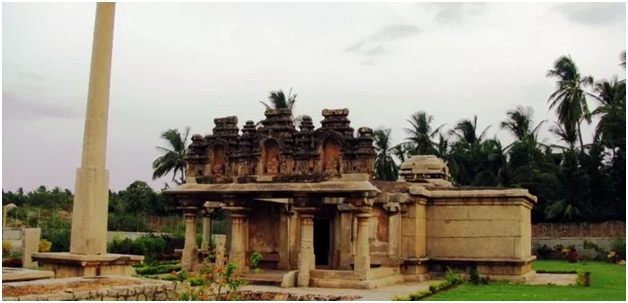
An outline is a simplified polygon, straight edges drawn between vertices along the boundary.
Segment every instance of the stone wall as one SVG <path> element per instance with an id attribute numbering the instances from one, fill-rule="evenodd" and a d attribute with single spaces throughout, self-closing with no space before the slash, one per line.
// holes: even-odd
<path id="1" fill-rule="evenodd" d="M 141 284 L 122 286 L 103 287 L 98 289 L 86 290 L 79 290 L 75 291 L 62 289 L 54 293 L 41 294 L 35 295 L 24 295 L 16 297 L 9 297 L 3 296 L 2 301 L 167 301 L 165 300 L 173 301 L 177 299 L 177 294 L 173 283 L 164 281 L 124 277 L 124 279 L 141 282 Z M 14 287 L 32 287 L 32 289 L 57 285 L 66 285 L 73 282 L 89 280 L 89 278 L 68 278 L 64 279 L 58 279 L 40 280 L 24 282 L 3 283 L 3 289 Z"/>
<path id="2" fill-rule="evenodd" d="M 538 223 L 532 225 L 532 237 L 535 238 L 617 238 L 626 238 L 626 223 L 621 221 L 608 221 L 601 223 Z"/>
<path id="3" fill-rule="evenodd" d="M 481 198 L 473 198 L 468 201 L 458 201 L 458 199 L 439 199 L 427 207 L 427 255 L 431 258 L 492 259 L 523 259 L 531 255 L 531 249 L 530 236 L 531 232 L 530 219 L 530 210 L 524 201 L 511 201 Z"/>
<path id="4" fill-rule="evenodd" d="M 33 262 L 31 258 L 32 254 L 37 253 L 39 249 L 39 244 L 41 232 L 41 228 L 3 228 L 3 241 L 8 241 L 12 244 L 13 250 L 22 253 L 23 267 L 26 268 L 37 268 L 37 262 Z"/>

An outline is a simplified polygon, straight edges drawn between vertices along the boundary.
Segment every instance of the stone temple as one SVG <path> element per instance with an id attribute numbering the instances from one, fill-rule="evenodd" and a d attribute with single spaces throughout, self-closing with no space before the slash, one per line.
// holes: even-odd
<path id="1" fill-rule="evenodd" d="M 239 271 L 249 273 L 249 256 L 256 251 L 262 254 L 261 266 L 264 272 L 278 275 L 284 287 L 319 287 L 374 288 L 406 281 L 423 281 L 443 274 L 447 267 L 457 271 L 466 271 L 475 266 L 480 275 L 496 280 L 524 281 L 535 277 L 530 264 L 535 258 L 531 253 L 531 209 L 537 200 L 524 189 L 452 187 L 448 169 L 444 161 L 433 156 L 415 156 L 403 163 L 400 169 L 400 181 L 390 182 L 373 180 L 375 157 L 372 128 L 361 127 L 355 132 L 350 123 L 348 109 L 322 110 L 321 128 L 314 128 L 311 117 L 305 116 L 296 129 L 290 109 L 267 109 L 259 127 L 252 121 L 247 121 L 239 132 L 237 116 L 214 119 L 213 134 L 206 136 L 194 135 L 186 157 L 187 172 L 186 183 L 164 192 L 176 196 L 186 218 L 186 240 L 183 252 L 183 269 L 192 270 L 198 261 L 195 219 L 210 205 L 224 209 L 229 213 L 229 229 L 224 253 L 239 265 Z"/>

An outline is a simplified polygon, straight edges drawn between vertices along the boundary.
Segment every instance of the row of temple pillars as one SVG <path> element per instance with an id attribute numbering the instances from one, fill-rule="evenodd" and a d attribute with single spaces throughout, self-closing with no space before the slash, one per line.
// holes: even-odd
<path id="1" fill-rule="evenodd" d="M 369 235 L 369 225 L 370 211 L 354 214 L 357 219 L 357 247 L 355 255 L 351 254 L 351 224 L 344 224 L 345 230 L 341 231 L 341 248 L 340 263 L 344 265 L 346 271 L 353 255 L 354 272 L 360 278 L 365 278 L 370 266 Z M 300 223 L 300 242 L 298 258 L 298 266 L 297 285 L 301 287 L 309 287 L 310 271 L 315 269 L 314 240 L 313 223 L 315 208 L 311 207 L 295 207 L 294 211 L 298 212 Z M 224 209 L 229 211 L 231 220 L 231 232 L 229 257 L 230 261 L 236 263 L 240 272 L 247 272 L 246 263 L 246 231 L 247 209 L 242 207 L 225 207 Z M 196 225 L 197 213 L 194 208 L 184 209 L 185 225 L 185 244 L 182 256 L 182 270 L 192 271 L 198 254 L 196 244 Z M 287 212 L 281 216 L 281 227 L 279 236 L 283 244 L 280 249 L 279 267 L 288 268 L 289 258 L 286 254 L 290 252 L 289 241 L 290 236 L 288 233 L 290 229 L 288 217 L 293 212 Z M 209 238 L 209 217 L 204 217 L 203 240 Z M 351 213 L 341 212 L 342 219 L 350 221 Z M 225 262 L 218 255 L 217 262 Z"/>

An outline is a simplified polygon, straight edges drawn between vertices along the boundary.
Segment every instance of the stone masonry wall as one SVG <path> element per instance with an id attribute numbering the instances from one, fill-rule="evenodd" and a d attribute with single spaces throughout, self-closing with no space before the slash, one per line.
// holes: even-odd
<path id="1" fill-rule="evenodd" d="M 144 283 L 139 285 L 115 286 L 92 290 L 76 291 L 63 291 L 51 294 L 27 295 L 16 297 L 3 297 L 2 301 L 173 301 L 177 299 L 177 295 L 174 284 L 171 282 L 152 280 L 148 283 Z M 46 283 L 46 280 L 39 281 L 3 283 L 3 288 L 8 287 L 13 287 L 43 285 L 42 283 Z M 66 282 L 77 281 L 82 278 L 69 278 L 69 279 L 52 279 L 50 283 L 58 283 L 59 280 L 63 280 Z M 136 278 L 132 278 L 124 277 L 131 280 Z M 141 281 L 146 279 L 137 279 Z"/>
<path id="2" fill-rule="evenodd" d="M 563 238 L 567 237 L 572 238 L 626 238 L 626 223 L 621 221 L 609 221 L 601 223 L 538 223 L 532 225 L 532 238 Z"/>

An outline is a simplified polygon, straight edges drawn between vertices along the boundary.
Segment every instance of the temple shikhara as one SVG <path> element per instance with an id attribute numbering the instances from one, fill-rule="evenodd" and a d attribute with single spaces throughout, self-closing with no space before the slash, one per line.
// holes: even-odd
<path id="1" fill-rule="evenodd" d="M 460 271 L 476 266 L 480 275 L 486 275 L 495 280 L 527 280 L 534 276 L 532 269 L 530 210 L 537 199 L 524 189 L 478 188 L 457 187 L 452 185 L 446 162 L 434 156 L 414 156 L 400 166 L 400 181 L 389 182 L 373 180 L 376 153 L 373 144 L 373 129 L 361 126 L 356 130 L 351 126 L 348 109 L 322 110 L 321 127 L 315 129 L 311 117 L 305 115 L 296 126 L 290 109 L 267 109 L 261 126 L 247 120 L 240 130 L 236 116 L 214 119 L 215 126 L 210 136 L 194 135 L 186 157 L 187 172 L 186 183 L 164 192 L 176 196 L 186 221 L 186 240 L 182 258 L 183 269 L 192 270 L 199 261 L 196 239 L 196 221 L 199 216 L 218 208 L 229 212 L 229 226 L 224 247 L 217 247 L 217 263 L 227 257 L 238 264 L 243 273 L 249 273 L 249 256 L 256 251 L 262 254 L 261 273 L 247 275 L 252 280 L 262 275 L 278 277 L 284 287 L 319 287 L 374 288 L 406 281 L 422 281 L 443 273 L 447 267 Z"/>

